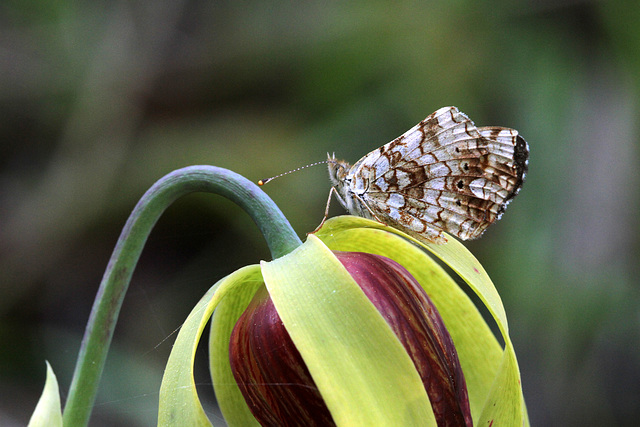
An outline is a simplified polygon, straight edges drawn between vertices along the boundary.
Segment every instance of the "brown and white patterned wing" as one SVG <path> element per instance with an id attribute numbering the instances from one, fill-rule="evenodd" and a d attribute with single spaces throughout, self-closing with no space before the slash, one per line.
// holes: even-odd
<path id="1" fill-rule="evenodd" d="M 440 243 L 445 241 L 442 230 L 463 239 L 472 239 L 480 236 L 488 226 L 497 220 L 521 186 L 526 170 L 528 151 L 526 143 L 513 129 L 490 127 L 478 129 L 469 118 L 454 107 L 445 107 L 432 114 L 405 134 L 366 156 L 353 166 L 354 188 L 367 188 L 361 195 L 363 200 L 379 218 L 424 240 Z"/>
<path id="2" fill-rule="evenodd" d="M 496 126 L 478 128 L 479 133 L 488 140 L 489 164 L 496 165 L 500 167 L 493 173 L 507 181 L 502 185 L 508 190 L 508 194 L 505 200 L 503 210 L 506 206 L 517 194 L 522 186 L 528 169 L 529 148 L 527 142 L 519 134 L 517 130 Z"/>

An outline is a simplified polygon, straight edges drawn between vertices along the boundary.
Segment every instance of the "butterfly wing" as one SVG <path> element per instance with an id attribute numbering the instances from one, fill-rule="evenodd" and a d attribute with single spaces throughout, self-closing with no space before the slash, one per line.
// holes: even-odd
<path id="1" fill-rule="evenodd" d="M 369 208 L 382 220 L 429 241 L 443 242 L 442 230 L 464 239 L 471 239 L 480 236 L 486 228 L 498 219 L 510 201 L 521 187 L 527 167 L 528 147 L 515 130 L 498 127 L 477 128 L 469 118 L 454 107 L 446 107 L 438 110 L 401 136 L 366 156 L 354 165 L 352 186 Z"/>

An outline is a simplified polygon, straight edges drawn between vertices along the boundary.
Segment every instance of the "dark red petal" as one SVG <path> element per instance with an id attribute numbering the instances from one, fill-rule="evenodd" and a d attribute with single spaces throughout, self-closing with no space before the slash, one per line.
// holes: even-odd
<path id="1" fill-rule="evenodd" d="M 331 426 L 335 425 L 329 412 L 304 362 L 279 317 L 266 289 L 262 288 L 236 324 L 232 333 L 229 351 L 232 371 L 240 389 L 254 417 L 264 426 Z"/>
<path id="2" fill-rule="evenodd" d="M 471 426 L 472 422 L 465 380 L 453 342 L 437 310 L 421 286 L 406 269 L 396 262 L 388 258 L 371 254 L 348 252 L 333 252 L 383 316 L 403 345 L 413 361 L 427 391 L 439 426 Z"/>

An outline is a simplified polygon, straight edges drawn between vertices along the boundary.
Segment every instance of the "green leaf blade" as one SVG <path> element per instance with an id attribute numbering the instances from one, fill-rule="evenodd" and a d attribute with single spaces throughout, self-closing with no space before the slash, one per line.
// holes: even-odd
<path id="1" fill-rule="evenodd" d="M 46 380 L 43 392 L 29 421 L 28 427 L 62 427 L 62 413 L 59 393 L 59 389 L 56 377 L 49 363 L 46 362 L 47 371 Z"/>
<path id="2" fill-rule="evenodd" d="M 208 426 L 212 425 L 203 409 L 197 394 L 193 373 L 196 351 L 202 332 L 214 310 L 222 299 L 235 291 L 247 281 L 251 282 L 260 279 L 260 268 L 256 265 L 242 268 L 221 280 L 206 293 L 194 308 L 183 325 L 177 337 L 166 367 L 160 391 L 160 399 L 158 421 L 158 426 L 172 426 L 176 425 L 195 426 Z"/>
<path id="3" fill-rule="evenodd" d="M 212 320 L 209 343 L 209 354 L 210 372 L 219 406 L 227 424 L 231 427 L 247 427 L 252 426 L 259 427 L 259 423 L 254 418 L 240 390 L 232 373 L 229 356 L 230 337 L 234 327 L 240 317 L 247 307 L 259 287 L 264 285 L 261 274 L 260 277 L 252 282 L 247 279 L 245 284 L 226 296 L 217 307 Z"/>

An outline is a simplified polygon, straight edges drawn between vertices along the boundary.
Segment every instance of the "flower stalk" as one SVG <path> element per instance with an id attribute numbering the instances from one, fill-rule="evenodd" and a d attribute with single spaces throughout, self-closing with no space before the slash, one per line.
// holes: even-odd
<path id="1" fill-rule="evenodd" d="M 131 214 L 119 238 L 100 285 L 84 335 L 63 415 L 64 426 L 82 426 L 88 423 L 95 396 L 122 303 L 132 275 L 148 236 L 161 214 L 179 197 L 194 192 L 206 192 L 221 195 L 238 204 L 250 215 L 265 237 L 273 257 L 277 258 L 290 252 L 302 243 L 293 230 L 287 220 L 275 204 L 259 187 L 240 175 L 226 169 L 210 166 L 192 166 L 174 171 L 157 181 L 143 196 Z"/>

